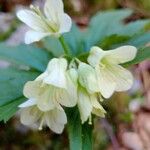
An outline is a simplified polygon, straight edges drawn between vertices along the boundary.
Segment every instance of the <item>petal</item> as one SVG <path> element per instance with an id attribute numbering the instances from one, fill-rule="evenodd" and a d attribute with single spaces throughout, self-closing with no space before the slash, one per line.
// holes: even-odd
<path id="1" fill-rule="evenodd" d="M 113 50 L 107 51 L 108 52 L 107 56 L 108 54 L 107 59 L 110 60 L 110 58 L 112 62 L 118 64 L 124 63 L 130 61 L 134 59 L 137 53 L 137 51 L 136 47 L 132 46 L 123 46 L 118 48 L 117 48 Z"/>
<path id="2" fill-rule="evenodd" d="M 89 58 L 88 56 L 88 60 L 87 58 L 89 64 L 94 67 L 98 65 L 99 65 L 100 62 L 102 58 L 104 58 L 107 53 L 100 48 L 96 46 L 95 46 L 91 48 Z"/>
<path id="3" fill-rule="evenodd" d="M 104 117 L 106 112 L 102 106 L 100 104 L 97 99 L 98 96 L 95 94 L 94 94 L 90 96 L 91 100 L 91 103 L 93 107 L 92 112 L 94 114 L 101 117 Z"/>
<path id="4" fill-rule="evenodd" d="M 48 31 L 47 28 L 46 24 L 42 21 L 41 17 L 34 12 L 29 10 L 21 10 L 17 12 L 17 17 L 23 22 L 28 25 L 28 26 L 34 30 L 44 32 Z"/>
<path id="5" fill-rule="evenodd" d="M 110 75 L 108 70 L 106 69 L 108 68 L 104 68 L 96 67 L 96 71 L 98 79 L 99 89 L 99 90 L 103 97 L 107 98 L 111 97 L 111 96 L 114 92 L 116 87 L 116 83 L 112 78 Z"/>
<path id="6" fill-rule="evenodd" d="M 49 20 L 54 22 L 54 23 L 58 24 L 59 20 L 59 14 L 60 16 L 63 12 L 64 14 L 64 9 L 63 11 L 64 8 L 62 0 L 46 0 L 44 7 L 44 12 L 46 16 Z"/>
<path id="7" fill-rule="evenodd" d="M 31 44 L 31 43 L 39 41 L 43 38 L 51 34 L 49 33 L 39 32 L 31 30 L 29 31 L 27 31 L 25 35 L 25 43 L 27 44 Z"/>
<path id="8" fill-rule="evenodd" d="M 44 114 L 46 115 L 44 115 L 47 126 L 53 131 L 59 134 L 63 132 L 64 126 L 67 122 L 67 118 L 65 113 L 63 109 L 62 110 L 58 109 L 53 109 L 55 110 L 52 110 L 47 113 Z"/>
<path id="9" fill-rule="evenodd" d="M 98 92 L 99 88 L 98 90 L 97 78 L 96 73 L 94 69 L 95 68 L 93 68 L 89 65 L 85 63 L 80 63 L 78 69 L 79 77 L 79 81 L 82 86 L 86 88 L 88 92 L 92 93 L 94 92 Z"/>
<path id="10" fill-rule="evenodd" d="M 37 104 L 38 108 L 42 111 L 48 111 L 54 109 L 56 105 L 56 103 L 53 95 L 54 95 L 53 87 L 49 87 L 47 86 L 42 88 L 40 96 L 38 97 Z"/>
<path id="11" fill-rule="evenodd" d="M 67 63 L 66 59 L 62 58 L 58 59 L 56 58 L 54 58 L 49 62 L 47 70 L 48 74 L 47 78 L 44 79 L 44 82 L 48 84 L 50 84 L 54 86 L 62 88 L 66 88 L 66 75 Z"/>
<path id="12" fill-rule="evenodd" d="M 62 90 L 64 91 L 61 92 L 61 94 L 62 95 L 59 99 L 59 103 L 60 103 L 65 106 L 68 107 L 72 107 L 76 105 L 77 103 L 77 71 L 76 73 L 75 69 L 72 69 L 68 70 L 66 74 L 67 88 Z"/>
<path id="13" fill-rule="evenodd" d="M 35 105 L 36 105 L 37 102 L 36 99 L 30 98 L 32 99 L 29 99 L 25 102 L 19 105 L 18 107 L 22 108 L 29 107 Z"/>
<path id="14" fill-rule="evenodd" d="M 26 96 L 28 98 L 36 98 L 40 91 L 40 88 L 41 82 L 33 81 L 28 81 L 25 85 L 23 91 L 24 96 Z"/>
<path id="15" fill-rule="evenodd" d="M 54 101 L 56 101 L 62 105 L 68 107 L 72 107 L 76 105 L 77 101 L 77 95 L 73 94 L 75 93 L 72 93 L 76 91 L 71 91 L 71 90 L 75 90 L 71 88 L 72 89 L 70 89 L 71 93 L 68 93 L 65 89 L 61 89 L 57 90 L 56 94 L 54 95 L 56 95 L 54 99 L 56 100 Z M 71 95 L 72 94 L 74 95 Z"/>
<path id="16" fill-rule="evenodd" d="M 115 90 L 118 91 L 124 91 L 128 90 L 132 87 L 133 83 L 133 77 L 131 73 L 126 69 L 119 65 L 112 65 L 108 68 L 109 70 L 111 78 L 115 81 L 113 82 L 116 82 L 116 86 Z"/>
<path id="17" fill-rule="evenodd" d="M 32 106 L 34 107 L 24 108 L 21 110 L 21 123 L 25 125 L 31 125 L 38 122 L 38 121 L 42 115 L 42 112 L 40 111 L 39 110 L 36 106 Z"/>
<path id="18" fill-rule="evenodd" d="M 65 13 L 63 14 L 62 15 L 60 22 L 60 28 L 59 33 L 63 33 L 68 32 L 71 30 L 72 22 L 71 18 L 70 17 L 70 16 Z"/>
<path id="19" fill-rule="evenodd" d="M 91 114 L 92 110 L 92 106 L 91 102 L 90 97 L 86 91 L 87 90 L 85 90 L 81 88 L 78 90 L 78 106 L 81 118 L 82 123 L 86 122 L 89 117 Z"/>

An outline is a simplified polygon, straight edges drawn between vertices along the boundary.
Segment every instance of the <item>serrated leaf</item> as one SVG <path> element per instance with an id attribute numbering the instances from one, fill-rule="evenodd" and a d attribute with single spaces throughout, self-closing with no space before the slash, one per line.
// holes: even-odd
<path id="1" fill-rule="evenodd" d="M 132 45 L 137 47 L 141 47 L 149 42 L 150 42 L 150 32 L 145 32 L 147 33 L 143 33 L 139 35 L 137 35 L 131 38 L 128 42 L 127 42 L 123 44 L 127 44 Z"/>
<path id="2" fill-rule="evenodd" d="M 109 36 L 104 39 L 103 41 L 98 44 L 98 46 L 102 48 L 103 49 L 111 49 L 112 47 L 112 45 L 116 45 L 117 43 L 117 45 L 121 43 L 121 44 L 127 41 L 130 41 L 128 40 L 132 38 L 129 36 L 119 35 L 115 34 L 110 36 Z"/>
<path id="3" fill-rule="evenodd" d="M 121 25 L 121 28 L 123 23 L 122 20 L 123 20 L 130 15 L 131 15 L 132 11 L 129 9 L 122 9 L 124 10 L 119 10 L 107 11 L 101 12 L 97 14 L 92 18 L 88 28 L 86 37 L 85 41 L 86 47 L 85 45 L 86 50 L 89 50 L 91 46 L 95 45 L 101 41 L 107 36 L 112 35 L 110 34 L 115 34 L 116 29 L 120 28 Z"/>
<path id="4" fill-rule="evenodd" d="M 21 98 L 14 100 L 4 105 L 0 106 L 0 113 L 1 111 L 0 116 L 0 121 L 4 121 L 6 123 L 18 110 L 19 109 L 18 106 L 25 101 L 26 98 L 22 97 Z"/>
<path id="5" fill-rule="evenodd" d="M 16 99 L 22 96 L 23 87 L 26 82 L 30 80 L 33 80 L 40 74 L 36 72 L 32 72 L 20 70 L 9 68 L 6 69 L 0 69 L 0 106 L 4 105 L 11 101 Z"/>
<path id="6" fill-rule="evenodd" d="M 8 61 L 12 63 L 15 63 L 21 65 L 25 65 L 40 71 L 44 71 L 47 65 L 47 64 L 51 57 L 49 53 L 39 48 L 32 46 L 26 45 L 12 46 L 14 47 L 8 46 L 4 43 L 0 43 L 0 58 Z"/>
<path id="7" fill-rule="evenodd" d="M 131 61 L 124 64 L 122 65 L 126 67 L 132 65 L 137 64 L 147 59 L 150 59 L 150 47 L 144 47 L 146 48 L 142 48 L 138 49 L 137 55 L 136 55 L 135 59 Z"/>

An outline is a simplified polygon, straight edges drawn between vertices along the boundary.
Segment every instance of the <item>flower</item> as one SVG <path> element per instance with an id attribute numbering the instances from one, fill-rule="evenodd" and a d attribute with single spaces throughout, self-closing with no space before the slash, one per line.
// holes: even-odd
<path id="1" fill-rule="evenodd" d="M 98 87 L 100 89 L 96 90 L 98 89 L 94 90 L 97 92 L 99 91 L 102 95 L 103 97 L 108 98 L 112 95 L 114 91 L 125 91 L 131 88 L 131 87 L 133 83 L 133 77 L 132 75 L 127 69 L 123 68 L 120 64 L 133 60 L 135 58 L 137 51 L 137 50 L 135 47 L 131 46 L 124 46 L 117 48 L 113 50 L 104 51 L 100 48 L 95 46 L 91 48 L 90 54 L 88 58 L 88 63 L 95 69 Z"/>
<path id="2" fill-rule="evenodd" d="M 39 130 L 42 130 L 43 126 L 47 126 L 46 125 L 53 131 L 59 134 L 63 132 L 64 126 L 67 122 L 67 118 L 65 113 L 62 107 L 51 109 L 53 110 L 46 111 L 42 111 L 37 107 L 36 100 L 34 99 L 29 99 L 29 100 L 19 106 L 21 109 L 21 123 L 28 126 L 35 124 L 38 124 L 39 128 Z"/>
<path id="3" fill-rule="evenodd" d="M 46 111 L 56 108 L 54 107 L 58 107 L 61 105 L 68 107 L 72 107 L 76 105 L 77 101 L 77 78 L 76 71 L 73 69 L 67 70 L 67 63 L 66 59 L 62 58 L 53 58 L 49 63 L 47 68 L 45 72 L 43 73 L 33 81 L 29 81 L 25 84 L 23 92 L 26 97 L 30 99 L 31 98 L 35 98 L 37 101 L 37 105 L 41 111 Z"/>
<path id="4" fill-rule="evenodd" d="M 82 123 L 86 122 L 88 119 L 89 117 L 89 123 L 91 123 L 91 113 L 92 113 L 100 117 L 104 117 L 106 112 L 105 111 L 102 106 L 101 106 L 99 102 L 103 100 L 102 99 L 99 93 L 96 93 L 97 90 L 98 92 L 98 87 L 96 73 L 93 67 L 83 62 L 79 61 L 77 62 L 79 63 L 78 70 L 78 78 L 79 82 L 78 91 L 78 106 L 81 118 Z"/>
<path id="5" fill-rule="evenodd" d="M 99 101 L 101 101 L 102 100 L 100 96 L 99 97 L 98 93 L 91 94 L 86 91 L 86 89 L 80 86 L 79 85 L 78 92 L 78 106 L 81 118 L 82 123 L 86 122 L 88 119 L 89 117 L 89 122 L 91 125 L 91 119 L 90 121 L 91 115 L 91 113 L 96 115 L 100 117 L 104 117 L 106 112 L 105 112 L 104 108 L 100 105 Z"/>
<path id="6" fill-rule="evenodd" d="M 61 117 L 61 113 L 63 114 L 64 112 L 61 106 L 62 105 L 68 107 L 72 107 L 76 105 L 77 101 L 77 72 L 72 68 L 68 70 L 67 69 L 67 63 L 66 59 L 62 58 L 53 58 L 49 63 L 47 68 L 46 71 L 39 76 L 33 81 L 29 81 L 25 84 L 23 92 L 24 94 L 29 100 L 27 103 L 30 105 L 34 104 L 36 106 L 29 108 L 25 109 L 24 113 L 26 111 L 28 115 L 32 110 L 33 118 L 34 119 L 30 122 L 34 122 L 35 118 L 41 119 L 40 118 L 42 117 L 37 115 L 38 114 L 42 114 L 43 121 L 48 122 L 44 120 L 48 120 L 45 118 L 49 118 L 49 120 L 56 118 L 60 118 Z M 46 123 L 49 127 L 51 126 L 47 123 Z M 65 124 L 65 121 L 62 123 Z M 58 121 L 54 122 L 57 123 L 57 122 Z M 56 111 L 56 116 L 55 114 Z M 65 116 L 64 114 L 63 117 Z"/>
<path id="7" fill-rule="evenodd" d="M 71 28 L 72 22 L 70 17 L 65 13 L 64 12 L 64 8 L 62 0 L 46 0 L 44 7 L 44 13 L 43 15 L 38 7 L 30 6 L 31 10 L 21 10 L 17 12 L 17 17 L 23 22 L 29 26 L 32 29 L 28 31 L 25 36 L 25 43 L 28 44 L 38 41 L 47 36 L 53 35 L 54 36 L 59 37 L 62 33 L 69 32 Z"/>

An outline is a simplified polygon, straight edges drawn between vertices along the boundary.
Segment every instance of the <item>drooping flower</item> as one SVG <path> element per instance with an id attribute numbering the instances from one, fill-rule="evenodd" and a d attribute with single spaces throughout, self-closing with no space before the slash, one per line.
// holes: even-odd
<path id="1" fill-rule="evenodd" d="M 100 101 L 102 101 L 102 99 L 100 95 L 100 93 L 96 92 L 100 89 L 98 89 L 98 85 L 96 73 L 93 67 L 85 63 L 81 62 L 79 62 L 78 71 L 79 86 L 78 89 L 78 106 L 81 118 L 82 123 L 83 123 L 89 119 L 90 122 L 91 114 L 94 114 L 100 117 L 104 117 L 106 112 L 105 111 L 103 107 L 101 106 Z"/>
<path id="2" fill-rule="evenodd" d="M 65 13 L 64 12 L 64 8 L 62 0 L 46 0 L 44 7 L 44 13 L 43 15 L 39 8 L 40 7 L 35 7 L 31 5 L 31 10 L 21 10 L 17 12 L 17 17 L 23 22 L 29 26 L 32 29 L 28 31 L 25 36 L 25 43 L 28 44 L 38 41 L 47 36 L 54 36 L 59 37 L 62 33 L 69 32 L 71 28 L 72 22 L 70 17 Z"/>
<path id="3" fill-rule="evenodd" d="M 88 58 L 88 63 L 95 69 L 98 86 L 98 91 L 97 89 L 94 91 L 98 92 L 99 91 L 105 98 L 109 98 L 113 93 L 115 91 L 125 91 L 131 88 L 131 87 L 133 83 L 133 77 L 131 73 L 126 69 L 121 66 L 120 64 L 133 60 L 135 58 L 137 51 L 137 50 L 135 47 L 131 46 L 124 46 L 114 49 L 115 50 L 104 51 L 100 48 L 95 46 L 91 48 L 90 54 Z"/>
<path id="4" fill-rule="evenodd" d="M 30 81 L 25 84 L 24 91 L 23 90 L 24 95 L 28 98 L 34 98 L 37 100 L 37 104 L 40 110 L 45 111 L 47 111 L 53 109 L 58 106 L 58 107 L 61 105 L 68 107 L 72 107 L 76 105 L 77 101 L 77 94 L 76 71 L 73 69 L 67 70 L 67 63 L 66 59 L 62 58 L 58 59 L 59 58 L 53 58 L 49 63 L 47 68 L 45 72 L 43 73 L 33 81 Z"/>
<path id="5" fill-rule="evenodd" d="M 59 134 L 63 132 L 64 126 L 67 122 L 67 118 L 65 113 L 61 106 L 48 111 L 42 111 L 37 107 L 36 100 L 34 99 L 29 99 L 29 100 L 19 106 L 21 109 L 21 123 L 28 126 L 35 124 L 37 124 L 39 126 L 39 130 L 42 130 L 43 126 L 47 126 L 54 132 Z"/>
<path id="6" fill-rule="evenodd" d="M 49 63 L 47 68 L 45 72 L 43 73 L 33 81 L 29 81 L 25 84 L 23 92 L 26 97 L 32 102 L 36 101 L 36 106 L 32 107 L 32 109 L 26 109 L 25 108 L 26 112 L 30 112 L 30 110 L 35 110 L 35 116 L 37 111 L 40 114 L 41 111 L 43 117 L 47 116 L 47 114 L 54 114 L 54 112 L 57 112 L 57 115 L 55 117 L 59 118 L 59 113 L 61 116 L 61 111 L 63 114 L 63 110 L 61 106 L 62 105 L 68 107 L 72 107 L 76 105 L 77 101 L 77 74 L 75 70 L 71 69 L 67 70 L 67 63 L 66 59 L 62 58 L 53 58 Z M 50 115 L 53 117 L 50 119 L 53 119 L 54 115 Z"/>
<path id="7" fill-rule="evenodd" d="M 85 123 L 89 118 L 89 121 L 92 121 L 90 120 L 91 114 L 94 114 L 100 117 L 104 117 L 106 112 L 99 102 L 102 100 L 100 96 L 99 97 L 98 93 L 96 93 L 92 94 L 88 93 L 86 89 L 80 86 L 79 85 L 78 92 L 78 106 L 81 118 L 82 123 Z M 90 123 L 92 122 L 88 122 Z"/>

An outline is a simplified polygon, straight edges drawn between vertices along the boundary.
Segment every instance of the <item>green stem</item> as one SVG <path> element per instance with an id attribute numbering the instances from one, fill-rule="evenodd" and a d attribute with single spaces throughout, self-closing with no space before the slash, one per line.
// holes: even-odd
<path id="1" fill-rule="evenodd" d="M 70 50 L 68 46 L 63 37 L 64 36 L 60 36 L 59 39 L 60 42 L 64 50 L 64 53 L 69 56 L 70 56 Z"/>

